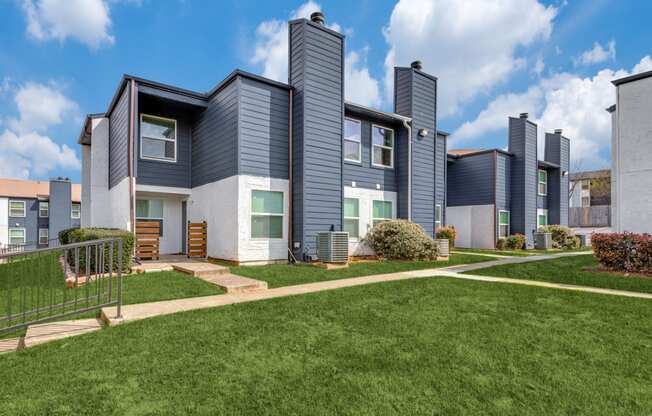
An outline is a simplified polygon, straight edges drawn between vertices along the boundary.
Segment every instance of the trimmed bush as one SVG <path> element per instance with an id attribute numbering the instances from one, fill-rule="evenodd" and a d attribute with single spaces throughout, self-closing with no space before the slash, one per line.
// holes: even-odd
<path id="1" fill-rule="evenodd" d="M 648 234 L 624 233 L 594 233 L 591 238 L 594 255 L 603 266 L 617 271 L 632 272 L 652 272 L 652 236 Z"/>
<path id="2" fill-rule="evenodd" d="M 505 238 L 500 238 L 496 243 L 496 249 L 501 250 L 523 250 L 526 242 L 526 236 L 522 234 L 515 234 L 509 236 Z"/>
<path id="3" fill-rule="evenodd" d="M 561 225 L 548 225 L 546 226 L 539 227 L 538 232 L 552 233 L 552 244 L 553 248 L 560 249 L 575 249 L 580 248 L 581 244 L 579 237 L 575 236 L 573 231 L 569 228 Z"/>
<path id="4" fill-rule="evenodd" d="M 447 227 L 442 227 L 438 229 L 436 233 L 436 237 L 439 239 L 448 239 L 449 241 L 449 249 L 453 249 L 455 244 L 456 235 L 456 231 L 454 227 L 452 226 L 445 226 Z"/>
<path id="5" fill-rule="evenodd" d="M 404 220 L 393 220 L 380 223 L 372 228 L 363 241 L 373 249 L 378 256 L 386 259 L 409 260 L 436 260 L 438 253 L 438 246 L 435 240 L 428 236 L 420 225 Z"/>
<path id="6" fill-rule="evenodd" d="M 125 272 L 129 271 L 132 265 L 132 255 L 134 243 L 134 237 L 132 233 L 124 230 L 101 228 L 78 228 L 70 230 L 65 230 L 58 236 L 62 244 L 69 244 L 87 241 L 117 237 L 121 238 L 123 243 L 122 262 L 122 271 Z M 79 262 L 80 272 L 85 272 L 86 268 L 86 254 L 85 249 L 80 249 L 79 258 Z M 117 272 L 119 263 L 118 258 L 118 246 L 114 243 L 113 266 L 113 270 Z M 105 258 L 105 271 L 109 270 L 108 262 L 110 245 L 106 245 L 104 254 Z M 96 269 L 94 251 L 92 251 L 90 268 L 93 273 Z M 69 263 L 74 268 L 74 252 L 70 252 L 68 257 Z"/>
<path id="7" fill-rule="evenodd" d="M 75 228 L 71 228 L 65 229 L 59 232 L 58 235 L 59 242 L 63 245 L 70 244 L 70 233 L 78 229 L 76 226 Z"/>

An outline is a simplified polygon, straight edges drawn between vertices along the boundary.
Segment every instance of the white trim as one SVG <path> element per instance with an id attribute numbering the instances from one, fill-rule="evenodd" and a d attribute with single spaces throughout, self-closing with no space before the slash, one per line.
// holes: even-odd
<path id="1" fill-rule="evenodd" d="M 358 217 L 348 217 L 344 215 L 343 214 L 343 219 L 346 220 L 353 220 L 357 221 L 358 226 L 357 227 L 357 236 L 353 236 L 349 235 L 349 241 L 351 241 L 355 242 L 360 240 L 360 234 L 361 236 L 360 227 L 360 198 L 354 197 L 345 197 L 342 199 L 348 199 L 355 200 L 357 204 Z"/>
<path id="2" fill-rule="evenodd" d="M 510 226 L 511 220 L 511 211 L 507 210 L 498 210 L 498 217 L 497 221 L 498 225 L 498 238 L 505 238 L 509 236 L 511 231 L 511 224 Z M 507 213 L 508 217 L 507 223 L 506 224 L 502 224 L 500 220 L 501 214 L 502 213 Z M 507 227 L 507 232 L 505 236 L 501 236 L 500 233 L 500 227 L 506 225 Z"/>
<path id="3" fill-rule="evenodd" d="M 39 201 L 38 212 L 38 217 L 41 218 L 48 218 L 49 216 L 49 201 Z M 46 207 L 45 210 L 47 211 L 47 215 L 41 215 L 42 210 L 42 205 L 44 205 L 45 203 Z"/>
<path id="4" fill-rule="evenodd" d="M 16 200 L 9 200 L 8 205 L 8 217 L 13 218 L 25 218 L 26 216 L 26 201 Z M 23 214 L 21 215 L 12 215 L 12 206 L 11 208 L 12 203 L 18 203 L 22 204 L 23 208 L 22 207 Z"/>
<path id="5" fill-rule="evenodd" d="M 435 230 L 436 231 L 438 227 L 437 226 L 438 222 L 439 223 L 439 227 L 441 227 L 443 214 L 442 205 L 440 204 L 435 204 L 434 220 Z M 440 217 L 438 221 L 437 219 L 437 208 L 439 208 L 439 215 Z"/>
<path id="6" fill-rule="evenodd" d="M 372 124 L 371 131 L 371 164 L 373 167 L 387 169 L 393 169 L 394 167 L 395 146 L 396 140 L 396 135 L 394 129 L 377 124 Z M 379 128 L 392 131 L 392 146 L 390 147 L 382 145 L 377 145 L 373 143 L 373 136 L 374 128 Z M 378 147 L 391 150 L 390 166 L 382 164 L 376 163 L 374 159 L 374 147 Z"/>
<path id="7" fill-rule="evenodd" d="M 140 114 L 139 138 L 139 142 L 140 150 L 139 155 L 140 159 L 147 160 L 172 163 L 176 163 L 177 161 L 178 148 L 177 121 L 176 119 L 167 118 L 144 113 Z M 158 140 L 172 142 L 174 143 L 174 158 L 161 158 L 149 156 L 144 156 L 142 150 L 143 134 L 142 132 L 143 116 L 166 121 L 170 121 L 174 122 L 174 140 L 165 138 L 145 137 L 151 140 Z"/>
<path id="8" fill-rule="evenodd" d="M 541 216 L 545 216 L 545 224 L 542 226 L 546 226 L 549 225 L 548 209 L 537 209 L 537 229 L 543 225 L 540 225 L 539 222 L 539 217 Z"/>
<path id="9" fill-rule="evenodd" d="M 191 194 L 191 188 L 172 187 L 162 186 L 148 185 L 136 184 L 136 192 L 144 192 L 166 194 L 175 194 L 187 196 Z"/>
<path id="10" fill-rule="evenodd" d="M 539 196 L 547 196 L 547 192 L 548 188 L 547 189 L 548 181 L 548 172 L 544 169 L 538 169 L 537 176 L 537 192 Z M 545 184 L 545 192 L 541 193 L 539 189 L 541 184 Z M 545 180 L 543 183 L 540 179 L 540 174 L 542 171 L 545 175 Z"/>
<path id="11" fill-rule="evenodd" d="M 161 208 L 163 212 L 164 207 L 164 203 L 163 199 L 158 198 L 154 198 L 140 197 L 136 196 L 136 203 L 138 200 L 149 201 L 147 202 L 154 200 L 161 202 Z M 159 217 L 155 217 L 149 216 L 145 217 L 139 216 L 137 214 L 137 208 L 135 218 L 141 220 L 139 219 L 146 220 L 159 220 L 163 221 L 164 220 L 163 216 Z"/>
<path id="12" fill-rule="evenodd" d="M 81 204 L 77 202 L 72 202 L 71 205 L 71 219 L 81 219 Z M 75 212 L 73 208 L 75 206 L 79 206 L 78 215 L 76 216 L 72 214 Z"/>
<path id="13" fill-rule="evenodd" d="M 285 192 L 281 191 L 262 189 L 252 188 L 250 191 L 250 202 L 251 206 L 250 211 L 250 224 L 253 217 L 281 217 L 282 220 L 281 235 L 280 237 L 253 237 L 253 227 L 250 228 L 250 240 L 255 241 L 270 241 L 283 240 L 285 235 L 284 231 L 285 215 Z M 257 191 L 259 192 L 276 193 L 280 193 L 283 201 L 282 206 L 282 213 L 253 212 L 253 193 Z"/>
<path id="14" fill-rule="evenodd" d="M 25 245 L 26 243 L 26 228 L 24 227 L 10 227 L 8 230 L 8 243 L 12 245 Z M 12 240 L 11 233 L 12 230 L 22 230 L 23 234 L 23 242 L 21 243 L 14 243 L 10 240 Z"/>
<path id="15" fill-rule="evenodd" d="M 396 211 L 395 202 L 394 200 L 376 199 L 372 199 L 370 206 L 371 210 L 370 216 L 371 220 L 371 225 L 372 229 L 374 227 L 374 223 L 376 220 L 383 221 L 387 221 L 391 220 L 396 219 Z M 374 202 L 388 202 L 391 204 L 392 210 L 391 215 L 389 218 L 385 217 L 382 218 L 378 217 L 379 218 L 375 217 L 374 218 L 373 211 Z"/>
<path id="16" fill-rule="evenodd" d="M 349 142 L 353 142 L 358 144 L 358 159 L 349 159 L 344 156 L 344 161 L 349 162 L 360 164 L 362 160 L 362 121 L 349 117 L 345 117 L 345 122 L 350 121 L 358 124 L 359 128 L 359 132 L 358 141 L 349 139 L 343 136 L 343 151 L 344 149 L 344 145 L 347 141 Z"/>
<path id="17" fill-rule="evenodd" d="M 41 245 L 47 245 L 49 242 L 49 229 L 47 228 L 39 228 L 38 231 L 38 244 Z M 45 238 L 45 242 L 41 242 L 42 238 L 43 237 Z M 42 231 L 45 231 L 45 235 L 44 236 L 42 235 Z"/>

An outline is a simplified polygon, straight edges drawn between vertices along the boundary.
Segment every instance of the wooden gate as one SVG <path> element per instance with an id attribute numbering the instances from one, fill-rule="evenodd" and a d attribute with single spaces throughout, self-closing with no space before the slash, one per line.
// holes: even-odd
<path id="1" fill-rule="evenodd" d="M 207 225 L 206 221 L 199 223 L 193 223 L 189 221 L 188 224 L 187 235 L 187 257 L 196 257 L 207 258 Z"/>
<path id="2" fill-rule="evenodd" d="M 160 233 L 160 222 L 156 221 L 138 220 L 136 222 L 136 256 L 138 260 L 148 260 L 159 259 Z"/>

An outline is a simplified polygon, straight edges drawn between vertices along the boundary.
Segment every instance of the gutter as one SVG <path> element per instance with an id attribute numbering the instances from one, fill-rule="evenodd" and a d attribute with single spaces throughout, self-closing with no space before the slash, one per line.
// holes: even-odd
<path id="1" fill-rule="evenodd" d="M 134 164 L 134 127 L 135 119 L 134 121 L 135 101 L 135 80 L 131 79 L 130 82 L 130 116 L 128 152 L 128 157 L 129 161 L 128 166 L 129 188 L 129 199 L 131 231 L 135 234 L 136 230 L 135 221 L 135 192 Z"/>
<path id="2" fill-rule="evenodd" d="M 289 96 L 288 115 L 288 194 L 289 198 L 288 221 L 288 250 L 291 256 L 294 257 L 292 252 L 293 236 L 293 162 L 293 149 L 292 145 L 293 131 L 293 91 L 291 88 L 288 92 Z"/>
<path id="3" fill-rule="evenodd" d="M 411 221 L 411 211 L 412 201 L 411 197 L 412 191 L 411 187 L 412 183 L 411 170 L 412 172 L 412 150 L 411 146 L 412 132 L 412 128 L 408 120 L 403 120 L 403 126 L 407 129 L 408 133 L 408 194 L 407 198 L 408 202 L 408 221 Z"/>

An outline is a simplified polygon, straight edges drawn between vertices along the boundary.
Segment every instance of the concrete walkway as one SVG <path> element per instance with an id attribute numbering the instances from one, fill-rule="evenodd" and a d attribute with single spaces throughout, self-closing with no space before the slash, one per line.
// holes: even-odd
<path id="1" fill-rule="evenodd" d="M 538 261 L 549 260 L 564 257 L 571 257 L 585 255 L 592 255 L 591 251 L 587 251 L 583 252 L 562 253 L 556 254 L 538 255 L 523 257 L 507 257 L 492 261 L 477 263 L 447 267 L 441 270 L 452 271 L 460 273 L 502 265 L 509 264 L 517 264 Z"/>

